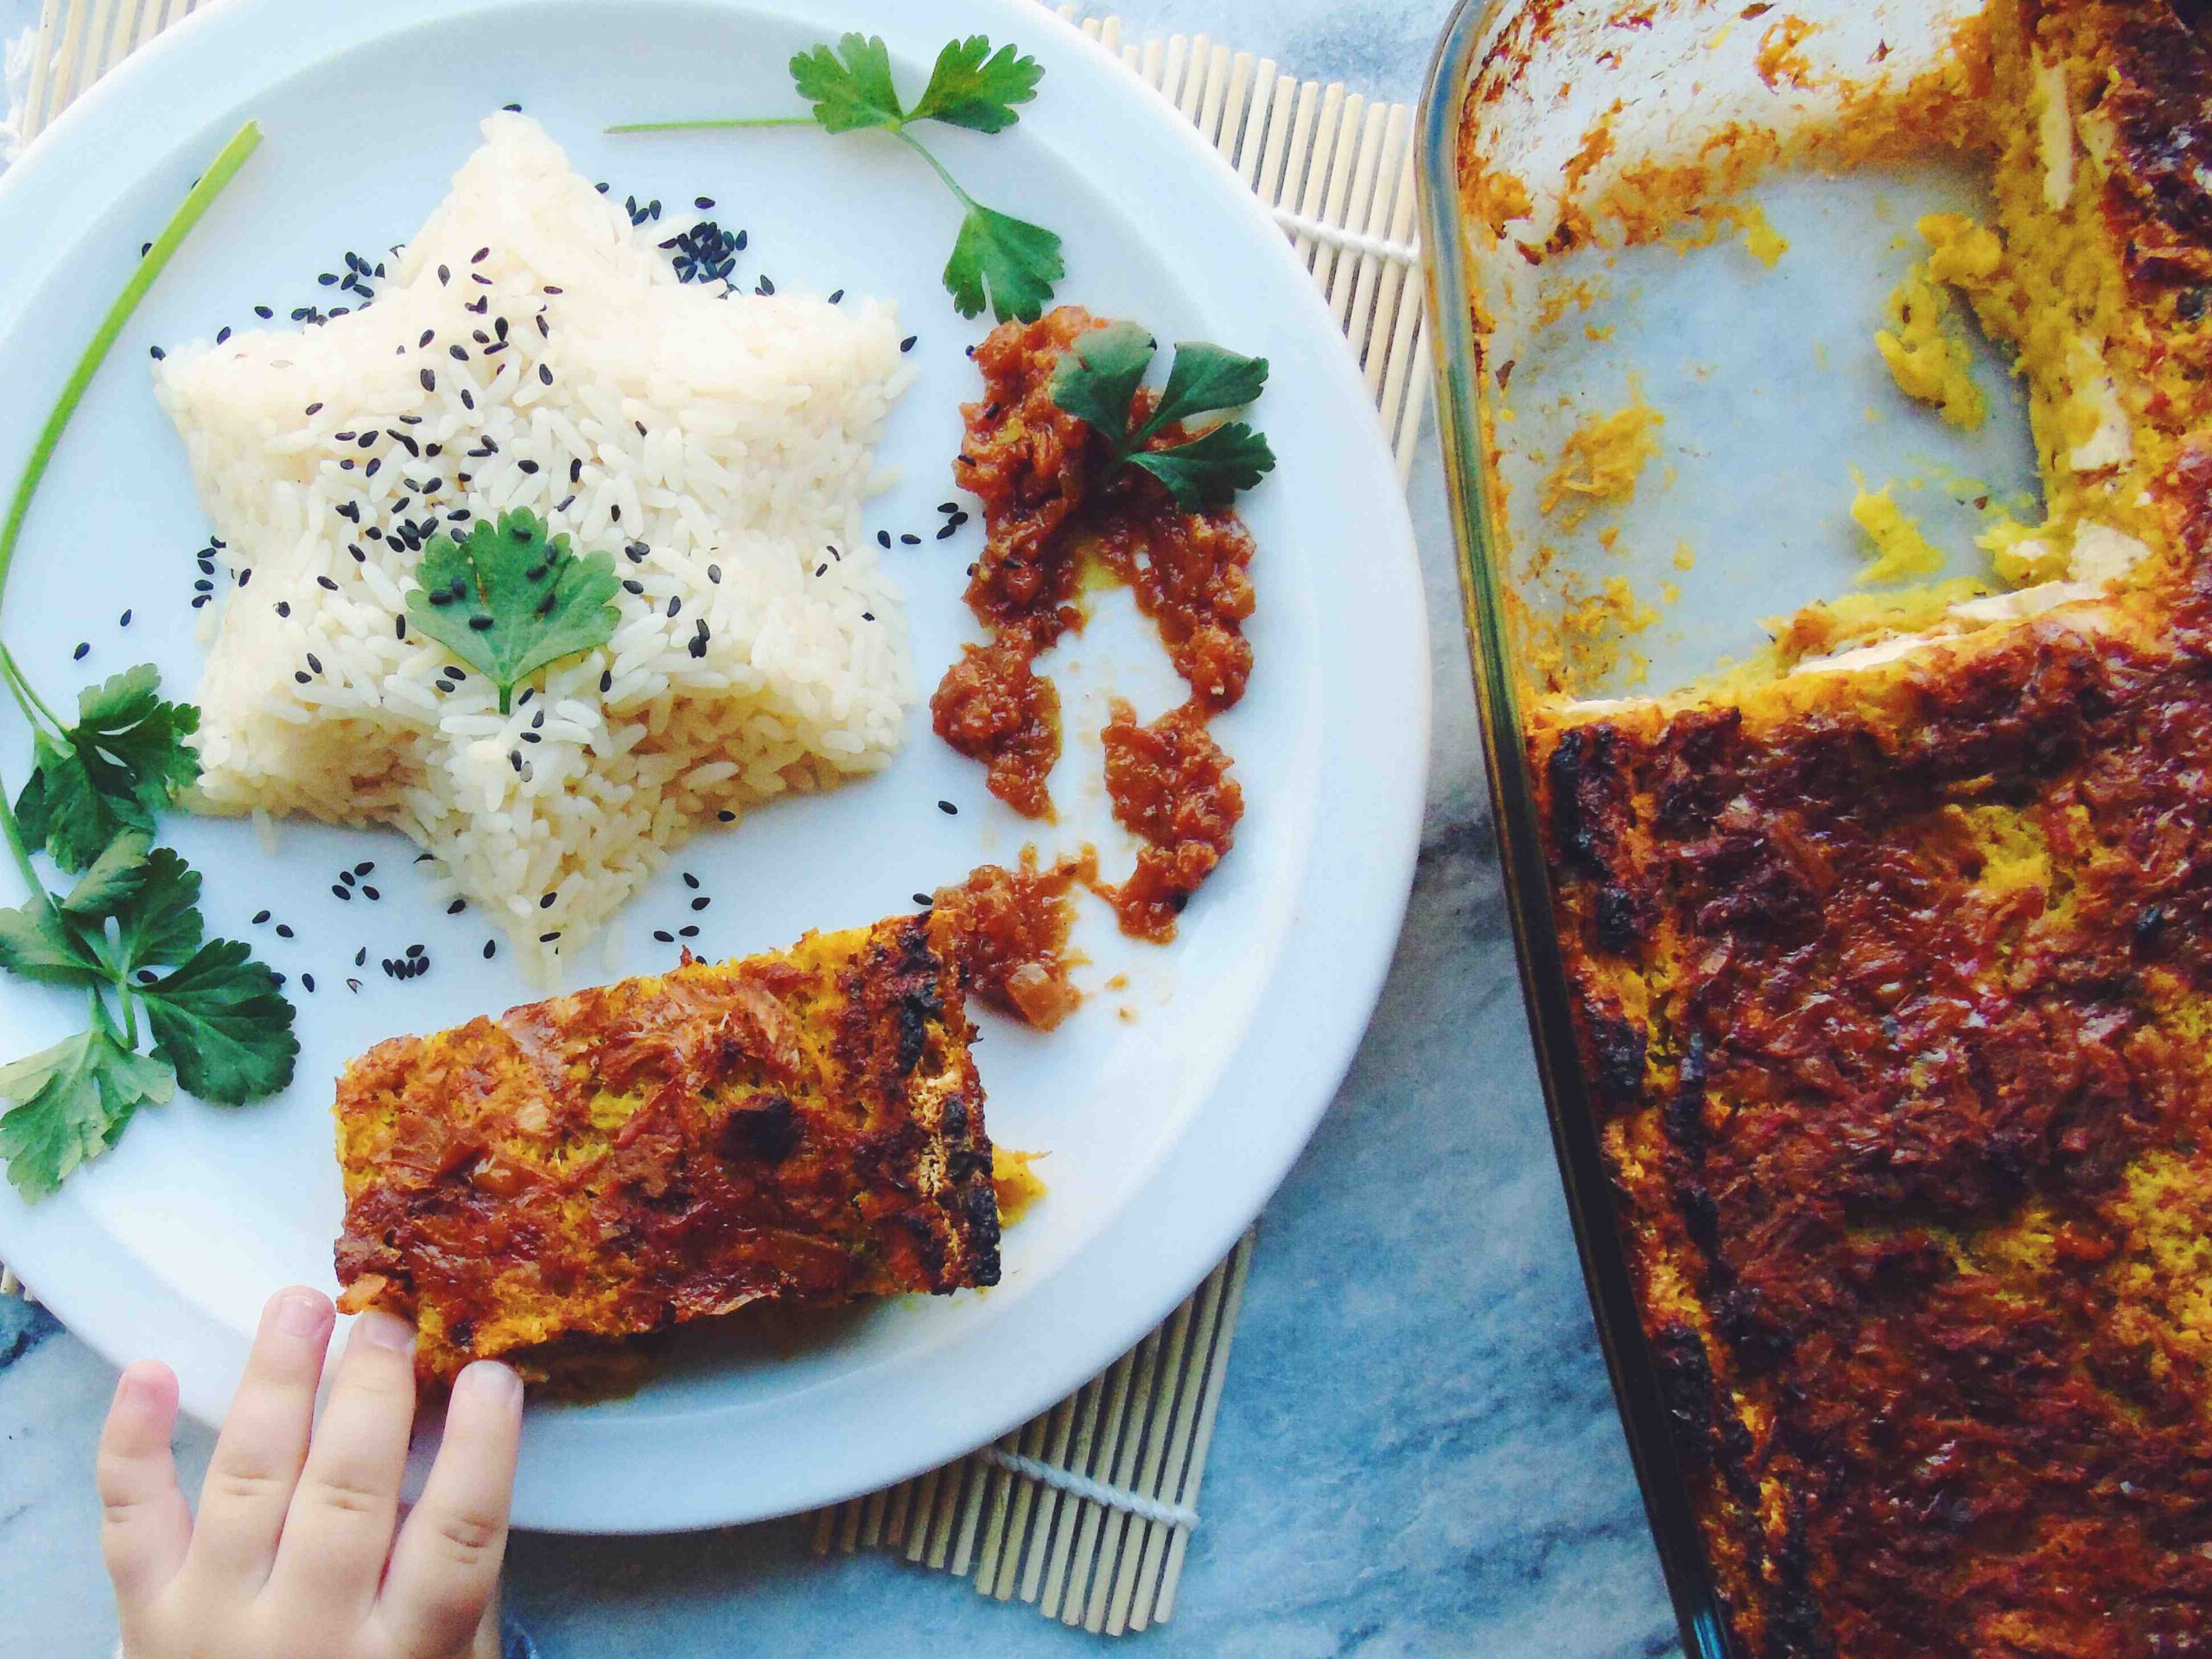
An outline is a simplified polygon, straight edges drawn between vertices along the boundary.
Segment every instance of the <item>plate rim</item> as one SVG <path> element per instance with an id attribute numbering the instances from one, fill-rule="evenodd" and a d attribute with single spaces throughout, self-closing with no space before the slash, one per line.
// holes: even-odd
<path id="1" fill-rule="evenodd" d="M 1431 710 L 1428 621 L 1408 504 L 1380 418 L 1325 298 L 1258 197 L 1170 101 L 1077 27 L 1031 0 L 872 0 L 865 22 L 825 0 L 670 0 L 673 5 L 938 38 L 980 30 L 1020 44 L 1081 92 L 1112 87 L 1088 114 L 1124 106 L 1121 126 L 1180 153 L 1192 170 L 1185 188 L 1212 197 L 1223 244 L 1240 239 L 1284 334 L 1314 352 L 1347 411 L 1336 469 L 1367 517 L 1371 542 L 1355 555 L 1379 576 L 1390 625 L 1363 668 L 1368 724 L 1354 748 L 1323 744 L 1315 764 L 1322 793 L 1348 758 L 1375 791 L 1336 810 L 1317 804 L 1299 878 L 1303 897 L 1218 1077 L 1149 1173 L 1052 1274 L 1061 1283 L 959 1340 L 933 1344 L 907 1359 L 898 1388 L 910 1414 L 895 1456 L 845 1457 L 846 1474 L 822 1473 L 812 1488 L 764 1503 L 747 1495 L 741 1473 L 673 1487 L 645 1477 L 582 1493 L 526 1471 L 517 1493 L 516 1525 L 559 1533 L 643 1535 L 748 1522 L 823 1507 L 944 1465 L 1049 1408 L 1137 1344 L 1213 1270 L 1264 1207 L 1319 1126 L 1364 1033 L 1393 957 L 1415 871 L 1425 805 Z M 46 200 L 67 230 L 55 251 L 0 288 L 35 294 L 71 257 L 110 199 L 82 181 L 101 172 L 133 184 L 172 147 L 143 142 L 136 110 L 186 103 L 197 120 L 220 120 L 258 89 L 413 26 L 542 7 L 545 0 L 391 0 L 371 18 L 318 4 L 339 26 L 328 34 L 304 28 L 297 0 L 231 0 L 165 30 L 75 101 L 0 181 L 0 227 Z M 0 1226 L 13 1262 L 70 1329 L 113 1363 L 163 1351 L 207 1354 L 186 1387 L 186 1408 L 204 1421 L 220 1421 L 207 1376 L 236 1372 L 245 1344 L 159 1281 L 149 1295 L 114 1294 L 112 1275 L 151 1274 L 119 1240 L 90 1220 L 39 1226 L 11 1192 L 0 1193 Z M 1260 1149 L 1221 1131 L 1236 1127 L 1223 1097 L 1257 1091 L 1276 1105 L 1283 1128 Z M 1332 853 L 1353 855 L 1332 892 L 1307 892 Z M 1110 1293 L 1122 1281 L 1119 1317 L 1099 1319 L 1084 1281 Z M 1026 1364 L 1008 1372 L 988 1351 L 1014 1336 L 1025 1342 Z M 215 60 L 227 72 L 195 93 L 179 90 L 188 75 Z M 1157 1224 L 1171 1217 L 1183 1243 L 1156 1260 Z M 1292 685 L 1283 690 L 1320 713 L 1317 688 Z M 978 1402 L 977 1378 L 1018 1377 Z M 628 1425 L 642 1450 L 653 1425 Z"/>

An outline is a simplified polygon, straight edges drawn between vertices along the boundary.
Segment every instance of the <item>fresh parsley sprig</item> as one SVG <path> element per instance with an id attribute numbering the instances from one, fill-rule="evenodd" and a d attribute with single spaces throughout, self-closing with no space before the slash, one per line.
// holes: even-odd
<path id="1" fill-rule="evenodd" d="M 31 727 L 35 753 L 31 778 L 12 807 L 0 789 L 0 831 L 30 893 L 27 904 L 0 911 L 0 968 L 36 982 L 81 989 L 88 998 L 86 1030 L 0 1070 L 0 1154 L 13 1184 L 29 1198 L 50 1193 L 77 1167 L 114 1144 L 140 1105 L 168 1101 L 179 1084 L 209 1101 L 238 1104 L 285 1086 L 298 1052 L 292 1013 L 274 975 L 240 943 L 206 939 L 198 875 L 173 851 L 151 845 L 158 817 L 197 777 L 198 760 L 184 741 L 197 728 L 197 709 L 162 699 L 156 670 L 142 664 L 80 693 L 76 720 L 64 720 L 35 690 L 11 652 L 0 643 L 0 679 Z M 261 140 L 250 122 L 224 148 L 148 251 L 88 346 L 39 436 L 0 529 L 0 583 L 3 583 L 33 498 L 67 423 L 113 343 L 168 259 Z M 47 888 L 32 858 L 35 849 L 78 880 L 60 896 Z M 142 1014 L 152 1051 L 140 1052 Z"/>
<path id="2" fill-rule="evenodd" d="M 1048 229 L 985 207 L 972 197 L 910 130 L 916 124 L 932 121 L 985 134 L 1001 133 L 1020 119 L 1016 106 L 1033 100 L 1044 69 L 1010 44 L 996 48 L 982 35 L 950 41 L 941 50 L 922 95 L 910 110 L 898 97 L 885 41 L 853 32 L 793 56 L 790 67 L 796 89 L 812 106 L 812 115 L 629 124 L 608 129 L 620 133 L 817 125 L 831 133 L 874 130 L 890 134 L 923 157 L 963 207 L 963 219 L 942 279 L 961 316 L 973 318 L 988 304 L 999 321 L 1039 318 L 1065 270 L 1060 239 Z"/>
<path id="3" fill-rule="evenodd" d="M 538 670 L 559 659 L 595 648 L 611 639 L 620 615 L 612 601 L 620 588 L 611 556 L 602 551 L 580 556 L 572 552 L 567 535 L 549 536 L 545 522 L 527 509 L 500 513 L 496 524 L 479 519 L 461 542 L 441 534 L 426 546 L 416 572 L 420 586 L 408 594 L 408 615 L 420 630 L 488 677 L 499 690 L 500 711 L 509 713 L 514 688 Z"/>
<path id="4" fill-rule="evenodd" d="M 198 756 L 183 741 L 199 727 L 197 708 L 161 699 L 157 670 L 142 664 L 79 692 L 77 720 L 66 727 L 30 701 L 22 704 L 34 732 L 34 769 L 14 808 L 27 843 L 44 849 L 66 873 L 84 870 L 126 830 L 153 831 L 157 816 L 199 777 Z"/>
<path id="5" fill-rule="evenodd" d="M 1123 464 L 1134 465 L 1158 478 L 1185 512 L 1223 504 L 1271 471 L 1275 459 L 1264 437 L 1243 422 L 1224 420 L 1178 444 L 1153 448 L 1163 433 L 1180 424 L 1242 409 L 1256 400 L 1265 388 L 1269 364 L 1205 342 L 1178 343 L 1166 383 L 1147 417 L 1131 428 L 1132 406 L 1158 348 L 1156 340 L 1132 322 L 1109 324 L 1084 336 L 1062 355 L 1050 384 L 1051 397 L 1062 410 L 1084 421 L 1110 445 L 1109 472 Z"/>

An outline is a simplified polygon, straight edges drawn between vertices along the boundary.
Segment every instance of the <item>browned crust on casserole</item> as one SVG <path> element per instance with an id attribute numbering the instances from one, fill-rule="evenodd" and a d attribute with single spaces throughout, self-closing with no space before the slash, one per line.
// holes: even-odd
<path id="1" fill-rule="evenodd" d="M 423 1376 L 442 1380 L 475 1357 L 509 1358 L 535 1379 L 563 1375 L 565 1357 L 594 1339 L 635 1338 L 764 1300 L 816 1306 L 909 1290 L 938 1293 L 997 1282 L 999 1224 L 981 1090 L 959 983 L 925 917 L 806 938 L 791 950 L 717 966 L 699 963 L 474 1020 L 448 1033 L 385 1041 L 346 1069 L 335 1105 L 347 1210 L 336 1260 L 348 1311 L 381 1306 L 417 1319 Z"/>

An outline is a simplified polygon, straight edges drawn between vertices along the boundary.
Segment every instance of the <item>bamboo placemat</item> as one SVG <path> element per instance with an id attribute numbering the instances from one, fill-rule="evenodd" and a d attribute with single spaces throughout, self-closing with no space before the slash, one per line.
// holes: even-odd
<path id="1" fill-rule="evenodd" d="M 1110 1636 L 1143 1630 L 1171 1617 L 1188 1545 L 1255 1238 L 1252 1233 L 1159 1328 L 1072 1396 L 990 1445 L 906 1483 L 804 1516 L 816 1554 L 880 1548 L 973 1582 L 979 1593 L 1032 1603 L 1046 1617 Z M 1410 108 L 1301 78 L 1274 62 L 1196 35 L 1128 40 L 1119 17 L 1084 18 L 1082 5 L 1057 6 L 1191 119 L 1269 208 L 1321 288 L 1363 368 L 1404 477 L 1411 472 L 1428 391 Z M 21 133 L 26 143 L 114 65 L 203 0 L 44 0 Z M 0 1266 L 0 1294 L 22 1288 Z"/>

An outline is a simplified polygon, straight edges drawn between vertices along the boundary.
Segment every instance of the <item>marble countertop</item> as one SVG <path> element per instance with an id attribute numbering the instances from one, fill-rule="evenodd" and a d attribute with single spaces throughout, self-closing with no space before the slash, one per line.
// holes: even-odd
<path id="1" fill-rule="evenodd" d="M 1186 1574 L 1173 1623 L 1127 1643 L 1147 1655 L 1305 1659 L 1468 1654 L 1615 1659 L 1676 1653 L 1677 1639 L 1586 1308 L 1522 1012 L 1485 801 L 1441 480 L 1432 438 L 1414 474 L 1414 511 L 1433 617 L 1434 748 L 1425 843 L 1406 929 L 1381 1007 L 1332 1114 L 1266 1214 Z M 518 1536 L 512 1549 L 510 1602 L 551 1659 L 868 1654 L 945 1651 L 1005 1655 L 1103 1653 L 1109 1644 L 977 1596 L 969 1585 L 874 1554 L 816 1560 L 792 1522 L 641 1541 Z M 89 1481 L 92 1450 L 113 1373 L 41 1312 L 12 1300 L 0 1307 L 0 1594 L 8 1628 L 56 1657 L 105 1654 L 113 1637 Z M 1199 32 L 1380 97 L 1414 101 L 1449 0 L 1122 0 L 1130 33 Z M 209 1437 L 193 1428 L 180 1449 L 194 1487 Z M 0 0 L 2 31 L 29 0 Z"/>

